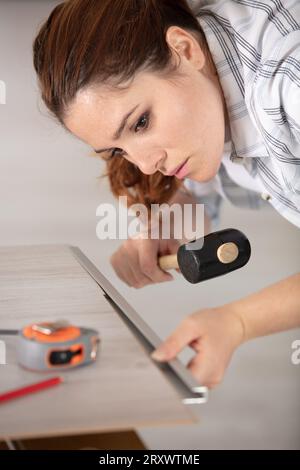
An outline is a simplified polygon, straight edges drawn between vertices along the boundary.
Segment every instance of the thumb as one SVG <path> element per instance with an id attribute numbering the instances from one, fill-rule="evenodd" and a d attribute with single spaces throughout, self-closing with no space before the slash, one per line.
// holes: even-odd
<path id="1" fill-rule="evenodd" d="M 198 335 L 193 325 L 188 318 L 183 321 L 171 335 L 150 355 L 154 360 L 161 361 L 169 361 L 173 359 L 183 350 L 185 346 L 189 345 L 192 341 L 198 337 Z"/>

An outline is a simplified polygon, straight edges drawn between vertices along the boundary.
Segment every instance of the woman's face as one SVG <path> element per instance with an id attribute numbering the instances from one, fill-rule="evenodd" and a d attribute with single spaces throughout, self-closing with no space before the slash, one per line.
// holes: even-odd
<path id="1" fill-rule="evenodd" d="M 224 146 L 226 113 L 223 94 L 215 68 L 206 58 L 194 36 L 178 27 L 171 27 L 168 31 L 167 40 L 172 47 L 177 49 L 181 57 L 180 72 L 184 75 L 170 80 L 153 73 L 143 72 L 136 75 L 129 88 L 121 91 L 114 91 L 102 85 L 87 88 L 79 92 L 69 108 L 64 120 L 66 127 L 76 136 L 97 151 L 104 149 L 103 156 L 107 157 L 115 150 L 126 159 L 139 167 L 142 173 L 150 175 L 158 171 L 165 175 L 171 174 L 186 161 L 183 170 L 174 176 L 181 179 L 185 177 L 202 182 L 207 181 L 214 177 L 220 166 Z M 121 133 L 113 138 L 127 113 L 131 113 Z M 117 154 L 113 158 L 121 158 Z"/>

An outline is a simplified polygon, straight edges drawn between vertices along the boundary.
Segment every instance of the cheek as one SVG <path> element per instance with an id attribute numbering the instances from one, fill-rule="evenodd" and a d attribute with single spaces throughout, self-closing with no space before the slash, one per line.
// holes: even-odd
<path id="1" fill-rule="evenodd" d="M 221 158 L 223 152 L 225 136 L 225 125 L 223 104 L 222 97 L 216 89 L 212 89 L 202 101 L 202 113 L 200 135 L 201 133 L 201 143 L 203 146 L 203 152 L 210 161 L 209 162 L 210 166 L 215 168 Z"/>
<path id="2" fill-rule="evenodd" d="M 199 123 L 200 119 L 195 116 L 195 111 L 194 100 L 188 99 L 189 98 L 181 99 L 174 96 L 174 100 L 164 107 L 164 112 L 162 113 L 160 123 L 158 129 L 161 138 L 160 143 L 165 142 L 167 148 L 174 148 L 182 149 L 190 147 L 193 149 L 198 140 L 198 144 L 201 139 L 201 135 Z"/>
<path id="3" fill-rule="evenodd" d="M 216 92 L 212 84 L 207 79 L 202 79 L 196 86 L 192 84 L 168 97 L 168 101 L 164 106 L 164 112 L 162 115 L 162 120 L 163 124 L 161 128 L 162 132 L 172 138 L 174 145 L 193 152 L 204 148 L 210 139 L 209 135 L 213 135 L 220 126 L 220 107 Z"/>
<path id="4" fill-rule="evenodd" d="M 204 98 L 195 113 L 194 121 L 195 137 L 194 135 L 195 154 L 193 179 L 202 182 L 206 182 L 210 180 L 215 176 L 219 169 L 223 153 L 225 133 L 222 102 L 217 93 L 210 93 L 209 99 Z M 197 112 L 200 117 L 197 119 Z"/>
<path id="5" fill-rule="evenodd" d="M 213 136 L 216 143 L 221 139 L 225 138 L 223 135 L 225 126 L 224 119 L 224 114 L 222 98 L 220 92 L 216 87 L 211 84 L 210 89 L 204 98 L 203 103 L 203 108 L 205 112 L 206 134 L 211 138 Z"/>

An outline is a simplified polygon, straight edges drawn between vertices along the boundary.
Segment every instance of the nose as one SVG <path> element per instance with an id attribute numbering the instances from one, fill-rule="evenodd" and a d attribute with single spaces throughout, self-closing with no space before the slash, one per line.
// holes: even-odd
<path id="1" fill-rule="evenodd" d="M 138 159 L 137 164 L 142 172 L 143 173 L 147 175 L 150 175 L 155 173 L 164 169 L 164 163 L 166 159 L 166 155 L 165 151 L 159 150 L 161 151 L 154 151 L 146 154 L 146 153 L 141 155 Z"/>

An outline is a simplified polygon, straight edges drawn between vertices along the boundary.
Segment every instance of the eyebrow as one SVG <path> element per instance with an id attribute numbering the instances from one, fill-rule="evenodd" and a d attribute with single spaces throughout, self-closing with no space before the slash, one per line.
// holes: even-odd
<path id="1" fill-rule="evenodd" d="M 118 140 L 121 136 L 123 132 L 127 122 L 129 118 L 139 106 L 139 104 L 133 108 L 130 112 L 125 115 L 119 127 L 112 137 L 113 142 L 114 141 Z M 110 150 L 112 150 L 112 148 L 107 148 L 105 149 L 100 149 L 94 150 L 97 154 Z"/>

